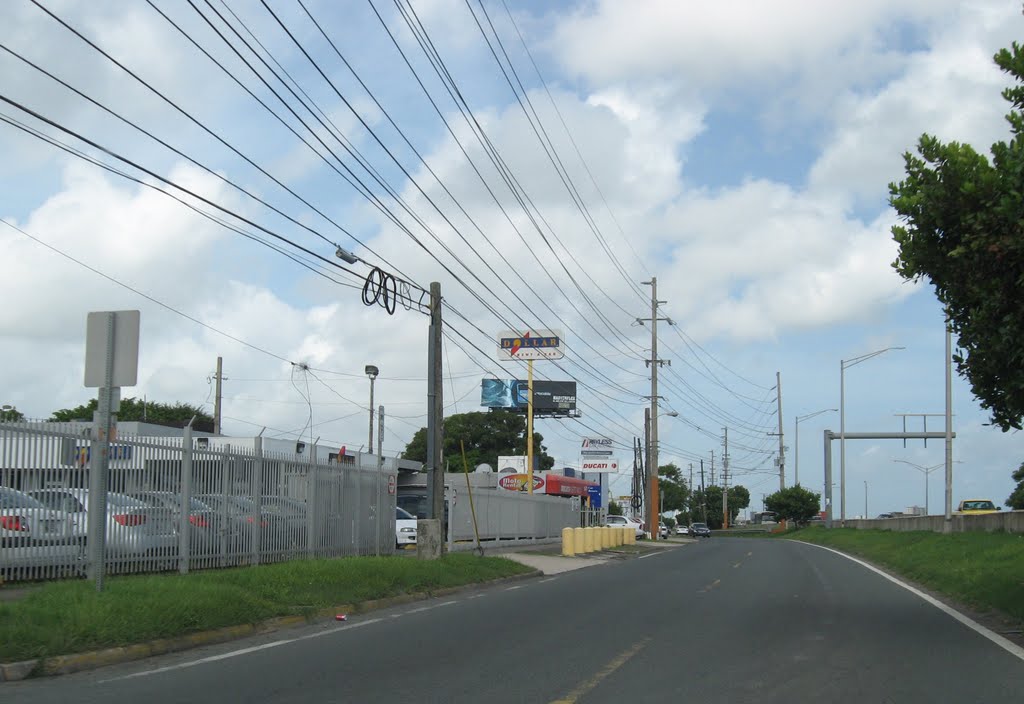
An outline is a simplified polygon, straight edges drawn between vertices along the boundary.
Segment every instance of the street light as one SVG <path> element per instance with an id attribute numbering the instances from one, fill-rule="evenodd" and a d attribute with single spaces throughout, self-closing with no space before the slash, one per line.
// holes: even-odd
<path id="1" fill-rule="evenodd" d="M 369 422 L 369 439 L 368 450 L 370 454 L 373 454 L 374 419 L 374 382 L 379 373 L 378 367 L 371 365 L 366 365 L 364 371 L 370 380 Z"/>
<path id="2" fill-rule="evenodd" d="M 902 350 L 906 347 L 889 347 L 869 353 L 847 360 L 841 360 L 841 402 L 840 406 L 841 422 L 840 436 L 841 456 L 840 488 L 841 496 L 841 521 L 845 527 L 845 491 L 846 487 L 845 482 L 845 378 L 844 374 L 846 369 L 891 350 Z"/>
<path id="3" fill-rule="evenodd" d="M 926 515 L 930 515 L 929 504 L 929 476 L 931 472 L 936 470 L 945 466 L 945 462 L 934 465 L 930 467 L 925 467 L 910 461 L 899 459 L 895 459 L 892 461 L 907 464 L 922 472 L 925 477 L 925 507 Z M 961 463 L 960 461 L 956 461 L 956 463 Z"/>
<path id="4" fill-rule="evenodd" d="M 867 520 L 868 516 L 868 484 L 867 480 L 864 480 L 864 519 Z"/>
<path id="5" fill-rule="evenodd" d="M 799 422 L 806 420 L 827 412 L 835 412 L 839 409 L 831 408 L 829 409 L 823 409 L 816 412 L 801 416 L 796 417 L 795 442 L 794 481 L 795 485 L 799 486 Z"/>

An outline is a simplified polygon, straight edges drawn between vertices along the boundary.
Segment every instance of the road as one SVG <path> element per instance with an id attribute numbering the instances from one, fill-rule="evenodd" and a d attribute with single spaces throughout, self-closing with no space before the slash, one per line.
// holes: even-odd
<path id="1" fill-rule="evenodd" d="M 558 575 L 467 591 L 447 597 L 352 617 L 346 622 L 302 627 L 247 640 L 75 675 L 0 685 L 0 700 L 12 703 L 169 702 L 453 702 L 593 704 L 660 701 L 803 702 L 971 702 L 1018 701 L 1024 689 L 1024 661 L 922 599 L 863 566 L 821 548 L 787 541 L 713 538 L 701 542 Z"/>

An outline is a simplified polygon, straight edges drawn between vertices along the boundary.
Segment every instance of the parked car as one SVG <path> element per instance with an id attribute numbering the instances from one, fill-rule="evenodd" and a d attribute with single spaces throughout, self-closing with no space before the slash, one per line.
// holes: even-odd
<path id="1" fill-rule="evenodd" d="M 645 534 L 642 522 L 636 519 L 624 516 L 616 515 L 608 515 L 603 525 L 613 527 L 633 527 L 637 538 L 643 538 Z"/>
<path id="2" fill-rule="evenodd" d="M 955 513 L 966 515 L 978 515 L 995 513 L 1001 510 L 1001 507 L 997 507 L 992 500 L 985 499 L 968 499 L 960 502 Z"/>
<path id="3" fill-rule="evenodd" d="M 408 545 L 415 545 L 417 540 L 417 518 L 401 507 L 396 506 L 396 525 L 395 529 L 396 541 L 396 548 L 401 549 Z"/>
<path id="4" fill-rule="evenodd" d="M 669 537 L 670 533 L 669 529 L 667 525 L 661 522 L 659 529 L 659 535 L 662 539 L 666 539 Z"/>
<path id="5" fill-rule="evenodd" d="M 681 524 L 677 524 L 675 531 L 676 535 L 682 535 L 684 536 L 689 535 L 688 527 Z"/>
<path id="6" fill-rule="evenodd" d="M 694 523 L 689 526 L 689 535 L 693 537 L 711 537 L 711 532 L 707 525 L 703 523 Z"/>
<path id="7" fill-rule="evenodd" d="M 252 551 L 253 525 L 256 524 L 260 550 L 293 550 L 305 546 L 306 526 L 306 508 L 304 502 L 286 497 L 264 496 L 260 498 L 260 507 L 251 497 L 219 494 L 202 494 L 195 497 L 213 508 L 216 515 L 228 523 L 231 542 L 230 551 L 247 552 Z"/>
<path id="8" fill-rule="evenodd" d="M 63 511 L 51 509 L 29 495 L 15 489 L 0 486 L 0 576 L 4 567 L 69 566 L 75 564 L 82 553 L 74 533 L 74 524 L 70 515 Z"/>
<path id="9" fill-rule="evenodd" d="M 177 553 L 178 535 L 171 510 L 150 505 L 140 500 L 120 493 L 108 492 L 106 512 L 106 550 L 108 555 L 117 556 L 169 555 Z M 75 537 L 84 542 L 88 534 L 89 489 L 69 488 L 52 488 L 26 492 L 48 508 L 66 512 L 71 516 Z"/>
<path id="10" fill-rule="evenodd" d="M 190 500 L 189 520 L 190 526 L 190 544 L 193 554 L 213 553 L 219 550 L 220 542 L 220 532 L 223 528 L 214 510 L 208 505 L 193 496 Z M 183 499 L 181 495 L 168 491 L 143 491 L 132 494 L 133 498 L 137 498 L 152 506 L 171 510 L 175 528 L 180 531 Z"/>

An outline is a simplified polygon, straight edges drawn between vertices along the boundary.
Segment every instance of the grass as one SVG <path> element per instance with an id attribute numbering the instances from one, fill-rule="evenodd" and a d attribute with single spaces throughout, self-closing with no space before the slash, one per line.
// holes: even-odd
<path id="1" fill-rule="evenodd" d="M 380 557 L 301 561 L 181 575 L 174 574 L 114 577 L 106 579 L 104 592 L 98 594 L 93 583 L 85 581 L 52 582 L 30 591 L 24 598 L 0 603 L 0 663 L 134 644 L 228 626 L 254 624 L 277 616 L 302 615 L 308 617 L 325 608 L 405 594 L 425 592 L 529 572 L 529 568 L 509 560 L 458 553 L 434 561 Z"/>
<path id="2" fill-rule="evenodd" d="M 1024 535 L 1003 533 L 967 532 L 948 535 L 930 532 L 905 532 L 814 527 L 787 533 L 780 536 L 836 548 L 848 553 L 858 555 L 929 588 L 958 600 L 980 611 L 996 611 L 1024 624 Z"/>

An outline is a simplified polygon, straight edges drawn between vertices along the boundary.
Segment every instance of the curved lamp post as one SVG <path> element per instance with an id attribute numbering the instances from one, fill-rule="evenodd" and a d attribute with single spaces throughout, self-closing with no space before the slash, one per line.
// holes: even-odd
<path id="1" fill-rule="evenodd" d="M 840 364 L 841 372 L 841 392 L 840 412 L 841 416 L 840 439 L 841 456 L 840 479 L 841 507 L 841 523 L 845 526 L 846 504 L 845 456 L 845 370 L 860 363 L 880 355 L 891 350 L 902 350 L 906 347 L 889 347 L 846 360 L 841 360 Z"/>

